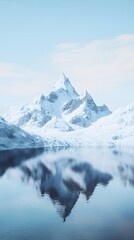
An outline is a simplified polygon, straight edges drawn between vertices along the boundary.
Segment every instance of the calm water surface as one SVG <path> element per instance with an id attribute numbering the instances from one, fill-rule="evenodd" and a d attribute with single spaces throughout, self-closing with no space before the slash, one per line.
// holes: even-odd
<path id="1" fill-rule="evenodd" d="M 68 149 L 64 150 L 60 149 L 41 149 L 5 151 L 0 151 L 0 240 L 80 240 L 134 240 L 134 150 L 126 149 L 121 150 L 113 149 L 84 149 Z"/>

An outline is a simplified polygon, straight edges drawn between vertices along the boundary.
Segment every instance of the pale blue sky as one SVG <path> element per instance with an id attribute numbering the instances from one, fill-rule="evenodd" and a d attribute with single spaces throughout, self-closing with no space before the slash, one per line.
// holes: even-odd
<path id="1" fill-rule="evenodd" d="M 41 91 L 47 93 L 62 71 L 65 72 L 80 93 L 87 89 L 98 103 L 105 103 L 113 109 L 133 101 L 134 83 L 134 71 L 132 67 L 134 66 L 134 1 L 132 0 L 52 0 L 0 0 L 0 112 L 9 105 L 22 103 L 30 100 Z"/>

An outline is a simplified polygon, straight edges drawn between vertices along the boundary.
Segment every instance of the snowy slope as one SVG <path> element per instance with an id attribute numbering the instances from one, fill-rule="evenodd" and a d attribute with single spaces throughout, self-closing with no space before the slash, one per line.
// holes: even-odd
<path id="1" fill-rule="evenodd" d="M 29 134 L 22 130 L 18 127 L 5 121 L 1 116 L 0 119 L 0 149 L 5 149 L 22 148 L 28 148 L 43 147 L 44 145 L 44 143 L 41 137 L 33 136 Z"/>
<path id="2" fill-rule="evenodd" d="M 110 115 L 99 120 L 93 125 L 88 130 L 88 136 L 92 139 L 94 139 L 92 141 L 98 145 L 105 145 L 109 143 L 109 144 L 118 145 L 134 145 L 134 103 L 131 104 L 125 107 L 123 107 L 117 110 Z"/>
<path id="3" fill-rule="evenodd" d="M 55 130 L 59 130 L 63 132 L 68 132 L 73 131 L 73 128 L 61 118 L 55 117 L 54 117 L 48 122 L 47 122 L 43 128 L 46 132 L 47 131 L 51 129 Z"/>
<path id="4" fill-rule="evenodd" d="M 100 118 L 100 117 L 105 116 L 111 113 L 108 108 L 104 105 L 105 106 L 97 106 L 92 97 L 87 93 L 83 96 L 79 96 L 69 80 L 64 74 L 62 74 L 50 93 L 46 97 L 42 94 L 35 98 L 33 102 L 29 104 L 19 107 L 11 108 L 5 116 L 8 121 L 13 123 L 20 127 L 34 131 L 34 129 L 41 128 L 44 132 L 44 126 L 46 125 L 52 128 L 55 128 L 54 119 L 61 119 L 57 121 L 64 123 L 64 125 L 68 126 L 69 131 L 74 128 L 83 127 L 87 127 Z M 61 132 L 63 128 L 61 123 Z M 58 127 L 60 130 L 60 123 Z M 72 126 L 71 128 L 70 123 Z"/>

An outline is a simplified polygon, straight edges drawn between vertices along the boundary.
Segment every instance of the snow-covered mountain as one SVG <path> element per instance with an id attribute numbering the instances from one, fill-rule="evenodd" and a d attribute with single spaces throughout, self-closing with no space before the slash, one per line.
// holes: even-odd
<path id="1" fill-rule="evenodd" d="M 18 127 L 5 121 L 4 118 L 0 117 L 0 150 L 3 149 L 23 148 L 28 148 L 43 147 L 44 145 L 44 143 L 41 137 L 37 137 L 36 135 L 31 135 L 27 133 Z"/>
<path id="2" fill-rule="evenodd" d="M 67 125 L 66 130 L 71 131 L 76 126 L 83 127 L 87 127 L 100 118 L 107 115 L 111 113 L 105 105 L 101 106 L 97 106 L 92 97 L 91 97 L 87 91 L 84 96 L 80 96 L 74 88 L 68 78 L 63 74 L 62 74 L 50 93 L 46 97 L 42 94 L 35 98 L 33 102 L 24 106 L 11 108 L 5 116 L 8 121 L 13 123 L 20 127 L 25 129 L 42 128 L 44 132 L 44 126 L 46 125 L 52 128 L 56 128 L 54 123 L 58 118 L 58 122 L 64 122 L 64 126 Z M 64 129 L 66 128 L 61 127 L 61 131 Z M 58 128 L 60 129 L 60 124 Z"/>

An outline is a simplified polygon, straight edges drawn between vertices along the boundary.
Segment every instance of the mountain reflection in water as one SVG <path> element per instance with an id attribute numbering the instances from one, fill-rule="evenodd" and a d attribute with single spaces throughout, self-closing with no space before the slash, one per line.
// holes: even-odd
<path id="1" fill-rule="evenodd" d="M 58 211 L 65 222 L 65 219 L 70 213 L 73 207 L 77 201 L 81 192 L 86 195 L 87 201 L 93 193 L 97 184 L 107 185 L 111 178 L 112 178 L 110 174 L 105 173 L 101 173 L 101 172 L 93 168 L 90 164 L 86 163 L 78 163 L 73 159 L 63 159 L 53 164 L 52 168 L 47 167 L 44 163 L 38 161 L 37 165 L 31 168 L 27 166 L 23 165 L 20 167 L 23 174 L 23 178 L 24 182 L 27 178 L 28 182 L 31 179 L 38 184 L 35 185 L 40 192 L 42 196 L 48 194 L 55 206 L 59 207 Z M 62 161 L 66 162 L 63 165 Z M 66 176 L 66 171 L 68 173 Z"/>
<path id="2" fill-rule="evenodd" d="M 105 159 L 99 159 L 96 155 L 94 158 L 94 151 L 89 149 L 88 150 L 84 149 L 82 155 L 79 149 L 73 150 L 74 149 L 64 150 L 56 148 L 54 149 L 33 149 L 4 151 L 0 152 L 0 176 L 6 175 L 11 178 L 16 175 L 16 182 L 18 178 L 23 182 L 30 184 L 32 181 L 39 194 L 43 197 L 47 194 L 56 208 L 56 210 L 65 222 L 67 216 L 69 216 L 74 206 L 78 200 L 80 195 L 81 194 L 85 195 L 87 202 L 93 194 L 97 185 L 107 186 L 110 181 L 115 177 L 117 177 L 125 184 L 130 184 L 133 188 L 134 184 L 134 168 L 133 155 L 129 154 L 129 162 L 128 157 L 126 162 L 126 153 L 122 154 L 120 151 L 108 149 L 102 153 L 101 157 L 105 155 L 108 157 Z M 114 160 L 111 158 L 114 157 Z"/>

